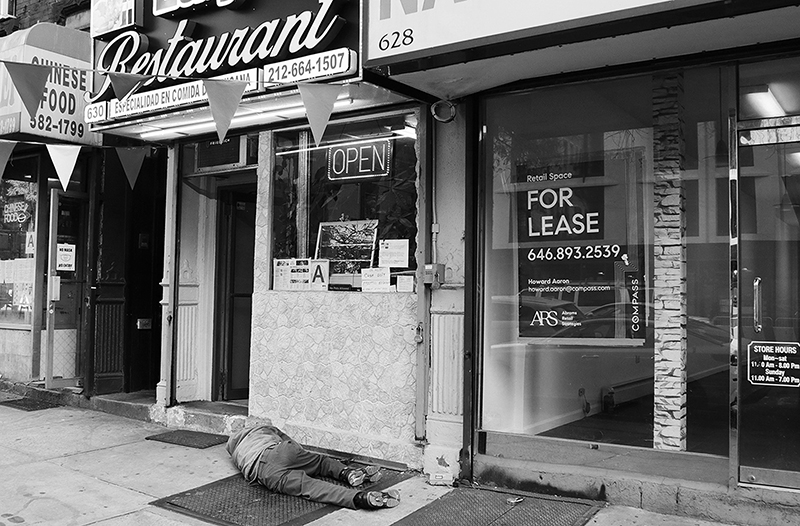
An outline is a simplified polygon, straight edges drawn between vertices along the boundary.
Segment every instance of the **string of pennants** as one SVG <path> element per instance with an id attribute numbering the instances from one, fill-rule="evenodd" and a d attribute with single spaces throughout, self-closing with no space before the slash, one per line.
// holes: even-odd
<path id="1" fill-rule="evenodd" d="M 112 72 L 56 65 L 43 65 L 24 63 L 0 59 L 7 71 L 14 87 L 30 116 L 34 117 L 38 112 L 44 90 L 52 69 L 59 67 L 108 75 L 114 95 L 121 101 L 135 93 L 147 81 L 157 77 L 175 80 L 202 80 L 208 99 L 208 103 L 219 141 L 224 141 L 235 113 L 241 101 L 248 82 L 240 80 L 179 77 Z M 310 84 L 302 83 L 297 85 L 306 113 L 315 143 L 319 146 L 332 113 L 334 104 L 341 91 L 341 84 Z M 82 146 L 70 144 L 49 144 L 23 141 L 27 144 L 45 144 L 63 188 L 66 189 Z M 151 146 L 139 147 L 114 147 L 120 160 L 129 183 L 133 189 L 145 157 Z M 0 140 L 0 180 L 14 147 L 19 141 Z"/>
<path id="2" fill-rule="evenodd" d="M 45 146 L 49 154 L 62 188 L 66 191 L 72 175 L 79 153 L 84 146 L 72 144 L 56 144 L 27 141 L 19 141 L 0 139 L 0 181 L 3 176 L 7 164 L 15 147 L 19 143 L 41 145 Z M 144 160 L 148 153 L 152 150 L 152 146 L 130 147 L 114 147 L 93 146 L 89 148 L 115 149 L 131 189 L 133 189 L 137 180 Z"/>

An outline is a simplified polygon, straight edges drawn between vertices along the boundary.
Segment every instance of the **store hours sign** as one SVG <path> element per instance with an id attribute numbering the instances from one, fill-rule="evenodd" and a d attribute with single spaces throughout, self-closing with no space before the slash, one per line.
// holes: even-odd
<path id="1" fill-rule="evenodd" d="M 800 344 L 795 342 L 785 342 L 753 341 L 748 344 L 748 381 L 754 385 L 788 387 L 800 387 Z"/>

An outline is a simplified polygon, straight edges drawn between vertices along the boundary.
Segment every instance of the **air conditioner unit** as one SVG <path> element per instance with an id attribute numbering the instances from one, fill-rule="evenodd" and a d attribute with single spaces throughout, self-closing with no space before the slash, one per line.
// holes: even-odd
<path id="1" fill-rule="evenodd" d="M 194 150 L 194 172 L 199 173 L 216 172 L 237 169 L 244 167 L 248 165 L 248 137 L 244 135 L 226 138 L 221 144 L 218 140 L 209 140 L 196 143 Z"/>

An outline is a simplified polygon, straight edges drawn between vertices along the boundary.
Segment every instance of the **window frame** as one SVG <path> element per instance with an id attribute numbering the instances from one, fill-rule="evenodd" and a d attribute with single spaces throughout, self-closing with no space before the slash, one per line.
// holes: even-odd
<path id="1" fill-rule="evenodd" d="M 410 268 L 402 272 L 392 271 L 390 275 L 407 274 L 415 276 L 414 292 L 420 292 L 423 285 L 423 275 L 426 258 L 428 239 L 424 227 L 427 215 L 422 206 L 426 201 L 423 196 L 429 170 L 427 153 L 427 130 L 429 126 L 427 114 L 418 107 L 406 105 L 385 111 L 355 115 L 343 118 L 332 118 L 328 125 L 363 123 L 386 118 L 412 115 L 416 118 L 417 126 L 415 141 L 416 160 L 415 171 L 416 206 L 415 221 L 416 230 L 415 239 L 417 248 L 411 256 L 416 264 L 416 268 Z M 271 216 L 275 213 L 275 190 L 274 185 L 275 153 L 278 149 L 276 137 L 284 133 L 298 132 L 301 140 L 299 154 L 301 158 L 309 156 L 307 148 L 314 148 L 310 125 L 306 123 L 269 130 L 267 134 L 268 151 L 265 162 L 268 167 L 269 181 L 269 207 Z M 307 209 L 304 216 L 299 223 L 305 227 L 305 231 L 297 233 L 299 246 L 308 248 L 294 257 L 297 259 L 314 259 L 316 244 L 311 245 L 307 242 L 318 233 L 316 229 L 312 232 L 310 228 L 311 214 Z M 270 290 L 281 292 L 275 288 L 275 266 L 273 221 L 271 217 L 270 223 L 269 246 L 267 259 L 270 263 Z M 311 175 L 306 173 L 305 185 L 311 185 Z M 376 245 L 374 257 L 377 265 L 377 245 L 380 240 L 376 239 Z M 308 169 L 304 166 L 301 171 Z"/>

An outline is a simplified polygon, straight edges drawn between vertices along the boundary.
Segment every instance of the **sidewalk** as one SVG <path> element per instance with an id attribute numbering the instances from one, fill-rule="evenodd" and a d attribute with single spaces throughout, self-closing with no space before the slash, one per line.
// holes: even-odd
<path id="1" fill-rule="evenodd" d="M 100 412 L 72 407 L 58 407 L 36 411 L 25 411 L 0 405 L 0 526 L 24 525 L 73 526 L 93 525 L 110 526 L 150 526 L 207 525 L 205 521 L 175 513 L 150 505 L 152 501 L 216 481 L 237 473 L 222 445 L 197 449 L 144 439 L 167 430 L 162 426 Z M 403 499 L 398 508 L 368 512 L 343 509 L 329 514 L 309 524 L 316 526 L 348 525 L 371 526 L 388 526 L 448 493 L 459 489 L 428 485 L 421 475 L 398 483 Z M 604 508 L 587 523 L 591 526 L 713 526 L 717 523 L 659 515 L 632 508 L 613 506 Z M 19 397 L 0 391 L 0 401 Z M 451 524 L 462 524 L 457 516 Z"/>

